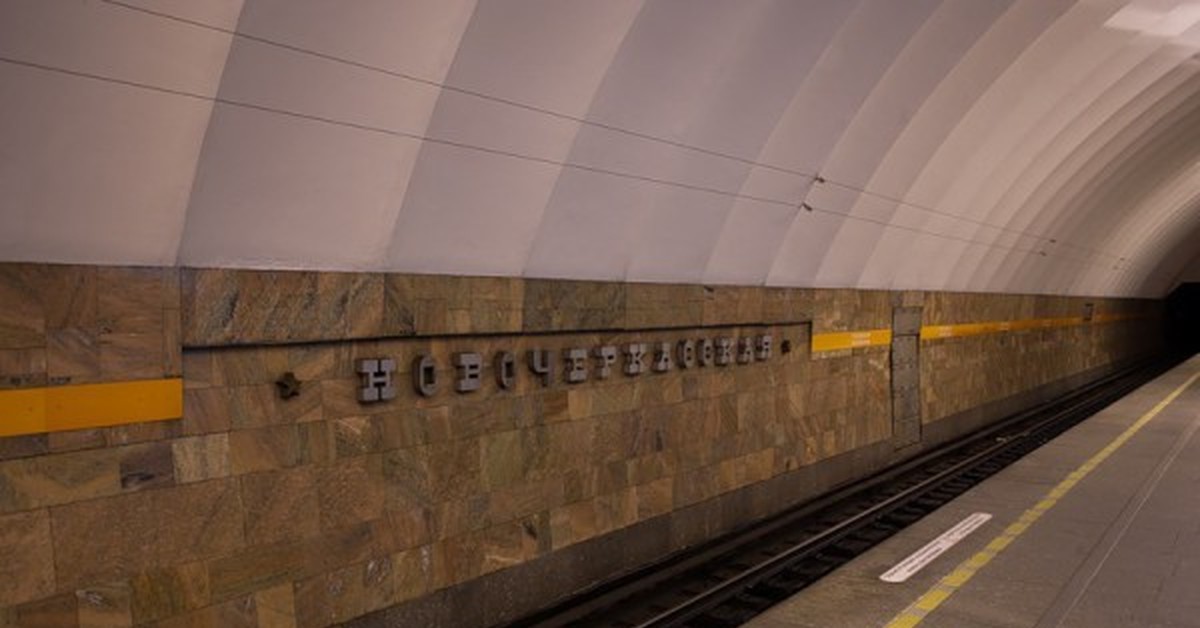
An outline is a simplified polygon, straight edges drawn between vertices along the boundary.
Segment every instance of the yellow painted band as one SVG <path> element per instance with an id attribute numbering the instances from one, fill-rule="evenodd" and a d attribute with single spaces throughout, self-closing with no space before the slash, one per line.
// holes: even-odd
<path id="1" fill-rule="evenodd" d="M 816 334 L 812 335 L 812 352 L 824 352 L 874 346 L 887 345 L 891 343 L 892 331 L 888 329 L 876 329 L 865 331 L 836 332 Z"/>
<path id="2" fill-rule="evenodd" d="M 920 338 L 927 341 L 932 340 L 1025 330 L 1057 328 L 1091 324 L 1107 323 L 1133 319 L 1141 316 L 1126 314 L 1096 314 L 1089 320 L 1079 317 L 1046 318 L 939 325 L 931 325 L 923 326 L 920 331 Z"/>
<path id="3" fill-rule="evenodd" d="M 0 391 L 0 436 L 9 436 L 111 426 L 182 417 L 183 383 L 179 378 L 157 380 L 145 380 L 83 385 L 48 387 Z"/>
<path id="4" fill-rule="evenodd" d="M 925 341 L 1016 331 L 1057 328 L 1091 324 L 1100 324 L 1138 318 L 1142 315 L 1120 314 L 1095 314 L 1090 321 L 1080 317 L 1047 318 L 921 326 L 919 334 L 920 340 Z M 888 345 L 892 339 L 891 329 L 874 329 L 875 330 L 816 333 L 812 335 L 810 350 L 814 353 L 844 350 L 863 347 Z"/>
<path id="5" fill-rule="evenodd" d="M 910 628 L 919 624 L 922 619 L 922 617 L 915 614 L 906 614 L 893 620 L 889 625 L 889 628 Z"/>
<path id="6" fill-rule="evenodd" d="M 916 608 L 927 612 L 937 607 L 949 596 L 949 592 L 941 589 L 931 589 L 915 603 Z"/>
<path id="7" fill-rule="evenodd" d="M 911 628 L 917 625 L 969 580 L 982 568 L 1034 523 L 1058 501 L 1050 495 L 1065 495 L 1082 478 L 1141 429 L 1180 395 L 1200 377 L 1200 372 L 1197 372 L 1137 420 L 1105 447 L 1095 454 L 1052 489 L 1033 507 L 1025 511 L 1016 522 L 1007 527 L 1004 532 L 993 539 L 985 548 L 963 562 L 889 622 L 885 628 Z"/>

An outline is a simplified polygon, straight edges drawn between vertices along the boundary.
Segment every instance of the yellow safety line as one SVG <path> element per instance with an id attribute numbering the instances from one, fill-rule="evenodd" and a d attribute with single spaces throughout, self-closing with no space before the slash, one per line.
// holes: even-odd
<path id="1" fill-rule="evenodd" d="M 1172 402 L 1200 377 L 1200 372 L 1197 372 L 1131 425 L 1112 441 L 1072 472 L 1031 508 L 1026 511 L 983 549 L 962 563 L 888 623 L 885 628 L 911 628 L 918 625 L 927 615 L 939 606 L 1049 510 L 1081 480 L 1123 445 Z"/>
<path id="2" fill-rule="evenodd" d="M 144 380 L 109 383 L 8 390 L 0 390 L 0 436 L 9 436 L 110 426 L 176 418 L 182 415 L 183 383 L 180 378 L 154 380 Z"/>

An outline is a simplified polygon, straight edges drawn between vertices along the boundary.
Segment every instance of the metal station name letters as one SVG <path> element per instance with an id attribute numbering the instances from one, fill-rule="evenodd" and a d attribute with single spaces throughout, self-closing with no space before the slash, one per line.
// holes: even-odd
<path id="1" fill-rule="evenodd" d="M 590 379 L 605 380 L 618 370 L 629 378 L 649 372 L 665 373 L 676 368 L 687 369 L 750 363 L 771 359 L 773 339 L 769 333 L 755 336 L 690 339 L 649 343 L 640 342 L 584 348 L 568 348 L 561 352 L 562 366 L 557 363 L 559 355 L 554 350 L 534 349 L 525 355 L 526 368 L 545 386 L 552 385 L 560 371 L 565 382 L 572 384 L 584 383 Z M 360 359 L 355 367 L 362 380 L 357 399 L 362 403 L 373 403 L 395 399 L 397 392 L 394 380 L 396 361 L 390 358 Z M 481 389 L 484 372 L 484 355 L 473 352 L 454 353 L 451 360 L 456 371 L 454 390 L 459 393 L 469 393 Z M 429 397 L 437 393 L 439 386 L 437 364 L 432 356 L 422 353 L 414 361 L 412 370 L 414 390 L 421 396 Z M 517 357 L 512 351 L 497 351 L 492 360 L 495 381 L 501 389 L 508 390 L 515 386 L 518 375 Z"/>

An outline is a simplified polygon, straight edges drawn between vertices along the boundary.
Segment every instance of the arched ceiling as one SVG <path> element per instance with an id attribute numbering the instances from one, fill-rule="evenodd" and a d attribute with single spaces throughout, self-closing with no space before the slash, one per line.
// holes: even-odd
<path id="1" fill-rule="evenodd" d="M 1194 250 L 1194 246 L 1190 251 L 1193 255 L 1190 261 L 1184 265 L 1184 270 L 1178 276 L 1178 283 L 1200 283 L 1200 253 Z"/>
<path id="2" fill-rule="evenodd" d="M 1171 289 L 1200 245 L 1200 2 L 1177 0 L 469 0 L 208 0 L 4 0 L 0 16 L 0 259 L 92 263 L 369 270 L 647 281 L 1155 296 Z"/>

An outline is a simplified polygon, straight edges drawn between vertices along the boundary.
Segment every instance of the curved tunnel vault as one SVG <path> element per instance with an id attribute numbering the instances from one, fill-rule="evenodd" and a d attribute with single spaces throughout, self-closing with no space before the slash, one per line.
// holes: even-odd
<path id="1" fill-rule="evenodd" d="M 747 3 L 624 0 L 617 2 L 368 2 L 349 12 L 318 2 L 267 0 L 194 4 L 107 0 L 81 4 L 15 0 L 0 7 L 0 88 L 3 94 L 0 243 L 7 260 L 261 268 L 316 268 L 638 281 L 981 291 L 1112 296 L 1161 296 L 1172 288 L 1198 238 L 1200 172 L 1197 167 L 1200 18 L 1195 2 L 1135 0 L 760 1 Z"/>
<path id="2" fill-rule="evenodd" d="M 1111 392 L 1109 375 L 1189 345 L 1196 308 L 1162 296 L 1200 279 L 1200 0 L 204 0 L 7 0 L 0 3 L 0 584 L 0 626 L 155 626 L 500 625 L 572 595 L 709 541 L 926 454 L 990 426 L 1085 385 Z"/>

